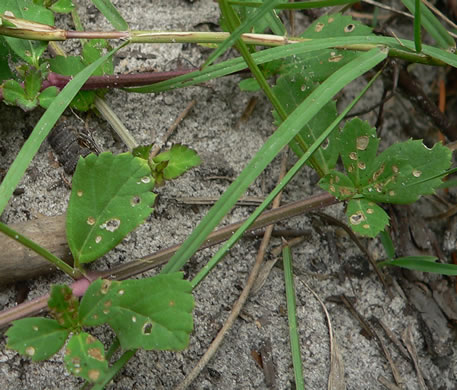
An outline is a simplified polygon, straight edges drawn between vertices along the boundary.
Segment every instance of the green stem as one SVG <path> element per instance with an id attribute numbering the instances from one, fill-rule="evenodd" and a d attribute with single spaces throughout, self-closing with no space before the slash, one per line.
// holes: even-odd
<path id="1" fill-rule="evenodd" d="M 259 67 L 252 57 L 244 40 L 240 39 L 236 44 L 239 51 L 260 86 L 278 114 L 283 122 L 286 119 L 288 115 L 286 111 L 268 83 Z M 230 25 L 231 30 L 236 28 L 235 21 L 237 17 L 235 13 L 226 0 L 220 0 L 220 5 L 221 11 Z M 312 156 L 309 161 L 320 177 L 326 176 L 324 170 Z M 299 133 L 294 139 L 301 148 L 304 154 L 307 150 L 307 146 Z"/>
<path id="2" fill-rule="evenodd" d="M 70 266 L 62 260 L 54 255 L 44 248 L 40 246 L 31 240 L 27 238 L 20 233 L 12 229 L 5 224 L 0 222 L 0 231 L 15 240 L 27 247 L 53 264 L 62 271 L 74 279 L 80 278 L 82 275 L 80 271 Z"/>
<path id="3" fill-rule="evenodd" d="M 297 10 L 317 8 L 327 7 L 332 6 L 352 4 L 361 1 L 359 0 L 321 0 L 317 1 L 308 1 L 300 2 L 284 3 L 274 6 L 274 9 L 287 10 Z M 229 4 L 233 6 L 240 6 L 257 8 L 261 6 L 264 2 L 248 2 L 232 0 L 229 0 Z"/>
<path id="4" fill-rule="evenodd" d="M 416 51 L 418 53 L 422 52 L 421 31 L 421 0 L 415 0 L 414 24 L 414 39 Z"/>
<path id="5" fill-rule="evenodd" d="M 283 258 L 284 274 L 288 315 L 290 343 L 291 349 L 295 380 L 296 388 L 299 390 L 304 390 L 304 383 L 299 337 L 297 329 L 296 306 L 296 301 L 293 277 L 292 264 L 292 257 L 289 245 L 286 243 L 283 249 Z"/>

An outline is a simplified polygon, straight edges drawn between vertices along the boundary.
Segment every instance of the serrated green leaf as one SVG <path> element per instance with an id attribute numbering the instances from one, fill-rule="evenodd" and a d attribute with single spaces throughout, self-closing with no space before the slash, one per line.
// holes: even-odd
<path id="1" fill-rule="evenodd" d="M 21 354 L 30 357 L 34 361 L 39 361 L 47 359 L 59 351 L 64 344 L 70 332 L 70 330 L 58 324 L 55 320 L 44 318 L 25 318 L 12 322 L 13 326 L 6 332 L 8 338 L 7 347 L 15 350 Z"/>
<path id="2" fill-rule="evenodd" d="M 376 136 L 376 130 L 370 126 L 367 121 L 363 121 L 358 118 L 355 118 L 346 123 L 344 127 L 337 137 L 338 146 L 342 161 L 348 176 L 352 181 L 356 187 L 367 184 L 374 164 L 379 143 L 379 139 Z"/>
<path id="3" fill-rule="evenodd" d="M 150 169 L 146 161 L 126 153 L 115 156 L 108 152 L 104 152 L 98 156 L 91 154 L 85 158 L 80 158 L 73 179 L 73 186 L 67 213 L 67 239 L 76 264 L 91 262 L 106 253 L 121 241 L 127 234 L 133 230 L 151 214 L 155 195 L 151 191 L 155 185 L 150 173 Z"/>
<path id="4" fill-rule="evenodd" d="M 54 12 L 57 13 L 65 13 L 63 14 L 70 13 L 75 7 L 71 0 L 58 0 L 58 1 L 51 5 L 50 9 Z"/>
<path id="5" fill-rule="evenodd" d="M 442 172 L 444 172 L 450 167 L 452 152 L 441 144 L 435 144 L 432 149 L 427 148 L 420 140 L 408 140 L 408 141 L 395 144 L 386 149 L 382 154 L 377 157 L 370 175 L 369 183 L 362 191 L 363 195 L 368 199 L 381 202 L 407 204 L 415 201 L 423 195 L 433 194 L 442 182 L 440 177 L 426 181 L 424 179 L 431 178 Z"/>
<path id="6" fill-rule="evenodd" d="M 66 328 L 72 328 L 78 324 L 78 316 L 79 300 L 74 296 L 70 287 L 66 285 L 54 285 L 51 289 L 51 295 L 48 301 L 48 306 L 51 313 L 58 323 L 60 325 Z"/>
<path id="7" fill-rule="evenodd" d="M 92 383 L 96 383 L 103 379 L 104 376 L 108 370 L 108 363 L 105 357 L 105 351 L 102 343 L 90 334 L 82 332 L 72 336 L 67 344 L 64 359 L 67 368 L 72 374 L 83 378 Z"/>
<path id="8" fill-rule="evenodd" d="M 410 256 L 406 257 L 403 257 L 392 260 L 384 261 L 377 264 L 380 266 L 397 266 L 403 268 L 410 269 L 418 271 L 434 273 L 451 276 L 457 276 L 457 265 L 451 264 L 436 263 L 437 258 L 433 256 Z"/>
<path id="9" fill-rule="evenodd" d="M 138 280 L 128 280 L 120 282 L 99 279 L 90 285 L 81 302 L 80 311 L 80 319 L 83 324 L 89 326 L 94 326 L 107 323 L 114 329 L 123 349 L 142 348 L 148 350 L 181 350 L 188 345 L 189 335 L 193 328 L 193 323 L 191 314 L 194 304 L 191 284 L 187 281 L 182 279 L 182 273 L 171 273 Z"/>
<path id="10" fill-rule="evenodd" d="M 34 4 L 33 0 L 2 0 L 0 3 L 0 14 L 2 14 L 6 11 L 13 13 L 15 17 L 24 19 L 49 25 L 54 25 L 54 16 L 52 12 L 44 7 Z M 28 63 L 38 67 L 39 65 L 39 59 L 47 46 L 47 42 L 41 41 L 33 41 L 16 38 L 8 37 L 5 36 L 4 38 L 13 51 L 21 58 Z"/>
<path id="11" fill-rule="evenodd" d="M 354 231 L 364 236 L 374 237 L 386 227 L 389 223 L 389 218 L 384 210 L 373 202 L 363 198 L 361 199 L 353 199 L 348 202 L 346 213 L 348 217 L 349 224 Z"/>
<path id="12" fill-rule="evenodd" d="M 319 186 L 340 200 L 347 199 L 353 197 L 357 193 L 357 189 L 355 188 L 353 183 L 349 177 L 338 171 L 334 170 L 319 180 Z"/>
<path id="13" fill-rule="evenodd" d="M 152 160 L 156 163 L 164 162 L 167 161 L 168 163 L 163 170 L 164 179 L 169 180 L 176 178 L 184 173 L 190 169 L 200 164 L 200 158 L 197 153 L 193 150 L 183 145 L 177 144 L 172 146 L 170 150 L 159 154 Z"/>
<path id="14" fill-rule="evenodd" d="M 42 91 L 38 97 L 38 99 L 40 106 L 46 109 L 47 109 L 59 92 L 58 88 L 51 86 Z"/>
<path id="15" fill-rule="evenodd" d="M 25 111 L 30 111 L 34 109 L 38 104 L 38 100 L 36 99 L 29 100 L 25 94 L 24 88 L 15 80 L 7 80 L 3 85 L 3 95 L 6 103 L 10 104 L 15 105 L 21 108 Z"/>
<path id="16" fill-rule="evenodd" d="M 316 84 L 309 80 L 307 76 L 297 72 L 293 72 L 280 76 L 273 90 L 275 94 L 288 114 L 295 110 L 303 101 L 315 88 Z M 332 122 L 337 116 L 336 105 L 335 101 L 330 101 L 323 107 L 321 111 L 308 122 L 299 133 L 303 142 L 302 146 L 294 139 L 289 144 L 292 149 L 300 158 L 309 147 Z M 336 132 L 333 132 L 327 140 L 313 155 L 313 161 L 319 165 L 325 174 L 329 172 L 336 164 L 338 156 L 338 145 L 336 139 Z M 278 125 L 280 124 L 279 117 L 275 111 L 274 114 Z"/>

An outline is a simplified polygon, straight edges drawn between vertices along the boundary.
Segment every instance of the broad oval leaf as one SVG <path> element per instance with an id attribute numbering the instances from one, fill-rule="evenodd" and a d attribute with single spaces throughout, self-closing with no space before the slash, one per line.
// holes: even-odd
<path id="1" fill-rule="evenodd" d="M 353 199 L 348 202 L 346 213 L 348 217 L 349 224 L 354 231 L 364 236 L 374 237 L 386 227 L 389 223 L 389 218 L 385 211 L 381 207 L 366 199 L 362 198 L 363 199 Z"/>
<path id="2" fill-rule="evenodd" d="M 151 191 L 154 186 L 154 181 L 150 173 L 150 169 L 146 161 L 126 153 L 115 156 L 109 152 L 104 152 L 98 156 L 91 154 L 85 158 L 80 158 L 73 179 L 72 191 L 68 208 L 66 224 L 67 232 L 67 239 L 76 264 L 91 262 L 106 253 L 120 242 L 127 234 L 133 230 L 151 214 L 155 196 Z"/>
<path id="3" fill-rule="evenodd" d="M 47 359 L 59 351 L 63 346 L 70 332 L 70 330 L 58 324 L 55 320 L 44 318 L 25 318 L 13 322 L 13 326 L 6 332 L 8 338 L 7 347 L 15 350 L 21 354 L 29 357 L 34 361 L 39 361 Z"/>
<path id="4" fill-rule="evenodd" d="M 103 379 L 108 370 L 108 363 L 105 357 L 105 353 L 103 344 L 93 336 L 85 332 L 81 332 L 72 336 L 69 341 L 66 347 L 64 360 L 67 368 L 72 374 L 83 378 L 92 383 L 97 383 Z"/>
<path id="5" fill-rule="evenodd" d="M 148 350 L 182 350 L 188 345 L 190 334 L 193 328 L 192 311 L 194 303 L 191 284 L 187 281 L 182 279 L 182 273 L 170 273 L 140 280 L 112 281 L 99 279 L 90 285 L 81 302 L 80 311 L 80 320 L 83 325 L 92 326 L 108 323 L 114 330 L 123 349 L 142 348 Z"/>

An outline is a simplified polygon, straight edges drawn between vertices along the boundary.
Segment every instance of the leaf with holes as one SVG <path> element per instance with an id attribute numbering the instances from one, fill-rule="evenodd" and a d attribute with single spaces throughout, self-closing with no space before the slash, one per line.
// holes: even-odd
<path id="1" fill-rule="evenodd" d="M 372 171 L 372 167 L 375 161 L 379 140 L 376 136 L 376 130 L 370 126 L 368 122 L 360 120 L 359 118 L 355 118 L 347 122 L 342 130 L 338 135 L 337 140 L 338 146 L 342 161 L 348 176 L 352 180 L 354 187 L 359 187 L 368 183 L 369 176 Z"/>
<path id="2" fill-rule="evenodd" d="M 353 183 L 349 177 L 342 173 L 335 170 L 333 170 L 320 180 L 319 184 L 321 188 L 327 191 L 338 199 L 342 200 L 347 199 L 353 197 L 357 193 L 357 189 L 355 188 Z"/>
<path id="3" fill-rule="evenodd" d="M 142 348 L 148 350 L 182 350 L 188 345 L 190 332 L 193 328 L 192 312 L 194 301 L 191 293 L 192 288 L 189 282 L 182 279 L 182 273 L 172 273 L 139 280 L 127 280 L 122 282 L 105 280 L 98 280 L 92 283 L 81 301 L 80 310 L 80 322 L 86 326 L 94 326 L 107 323 L 114 329 L 123 349 Z"/>
<path id="4" fill-rule="evenodd" d="M 151 214 L 155 196 L 151 191 L 154 186 L 154 180 L 151 175 L 147 161 L 133 156 L 129 152 L 115 156 L 109 152 L 104 152 L 98 156 L 91 154 L 79 160 L 73 179 L 72 191 L 68 207 L 66 223 L 67 239 L 76 264 L 91 262 L 106 253 L 120 242 L 123 238 L 140 224 Z"/>
<path id="5" fill-rule="evenodd" d="M 348 217 L 349 224 L 354 231 L 364 236 L 374 237 L 389 224 L 389 218 L 384 210 L 373 202 L 363 198 L 361 199 L 353 199 L 348 202 L 346 213 Z"/>
<path id="6" fill-rule="evenodd" d="M 73 374 L 83 378 L 92 383 L 96 383 L 103 379 L 108 370 L 108 363 L 105 357 L 105 353 L 103 344 L 93 336 L 85 332 L 81 332 L 72 336 L 67 344 L 64 358 L 67 369 Z"/>
<path id="7" fill-rule="evenodd" d="M 420 140 L 409 140 L 391 146 L 377 157 L 370 173 L 368 183 L 361 192 L 366 198 L 379 202 L 406 204 L 417 200 L 423 195 L 433 194 L 443 181 L 435 176 L 445 172 L 450 167 L 452 152 L 441 144 L 435 144 L 432 149 L 427 148 Z"/>
<path id="8" fill-rule="evenodd" d="M 154 158 L 152 162 L 157 163 L 167 162 L 167 163 L 163 170 L 163 176 L 165 180 L 173 179 L 178 177 L 190 169 L 200 164 L 200 158 L 195 151 L 183 145 L 176 144 L 168 151 L 161 153 Z"/>
<path id="9" fill-rule="evenodd" d="M 79 300 L 74 296 L 70 287 L 66 285 L 54 285 L 51 289 L 51 295 L 48 301 L 48 306 L 52 315 L 60 325 L 66 328 L 71 328 L 78 325 L 78 318 Z"/>
<path id="10" fill-rule="evenodd" d="M 310 81 L 306 76 L 299 73 L 290 73 L 281 76 L 277 81 L 276 86 L 272 89 L 282 105 L 288 115 L 296 109 L 316 86 L 316 84 Z M 300 158 L 306 151 L 327 128 L 337 116 L 336 105 L 335 101 L 330 101 L 307 124 L 303 128 L 300 132 L 300 140 L 295 139 L 291 141 L 289 145 Z M 336 132 L 333 132 L 321 146 L 313 155 L 311 160 L 317 164 L 322 168 L 324 174 L 326 174 L 335 166 L 338 156 L 338 145 L 336 141 Z M 279 116 L 275 110 L 274 116 L 278 125 L 281 123 Z"/>
<path id="11" fill-rule="evenodd" d="M 12 322 L 13 326 L 5 333 L 8 338 L 7 347 L 17 351 L 21 354 L 29 357 L 34 361 L 39 361 L 47 359 L 59 351 L 63 346 L 70 332 L 70 330 L 58 324 L 55 320 L 44 318 L 25 318 Z"/>

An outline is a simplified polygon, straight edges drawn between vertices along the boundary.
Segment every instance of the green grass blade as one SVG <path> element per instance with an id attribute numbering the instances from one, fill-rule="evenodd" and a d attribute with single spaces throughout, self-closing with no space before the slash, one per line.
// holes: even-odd
<path id="1" fill-rule="evenodd" d="M 379 63 L 387 57 L 387 50 L 376 48 L 364 54 L 342 67 L 312 92 L 308 98 L 297 107 L 266 142 L 237 178 L 216 203 L 164 268 L 162 272 L 171 272 L 179 270 L 196 251 L 206 238 L 250 185 L 281 150 L 326 103 L 347 84 Z"/>
<path id="2" fill-rule="evenodd" d="M 289 246 L 285 245 L 282 252 L 283 260 L 286 295 L 288 316 L 289 328 L 289 334 L 292 357 L 296 389 L 300 390 L 304 390 L 304 382 L 301 356 L 296 314 L 296 298 L 293 278 L 292 261 L 292 254 Z"/>
<path id="3" fill-rule="evenodd" d="M 222 54 L 228 49 L 235 44 L 236 41 L 240 38 L 242 34 L 248 32 L 250 28 L 269 12 L 277 5 L 282 1 L 280 0 L 269 0 L 262 5 L 257 11 L 251 15 L 235 29 L 228 39 L 223 42 L 209 57 L 205 63 L 204 67 L 208 66 L 218 58 Z M 220 1 L 221 5 L 221 9 L 228 6 L 226 0 Z"/>
<path id="4" fill-rule="evenodd" d="M 285 187 L 302 168 L 308 160 L 324 141 L 353 108 L 383 71 L 379 71 L 367 84 L 358 96 L 354 99 L 316 140 L 287 173 L 278 185 L 270 192 L 266 198 L 230 238 L 217 252 L 208 263 L 194 278 L 191 283 L 193 288 L 200 283 L 225 255 L 229 250 L 241 237 L 244 233 L 254 222 L 273 200 Z"/>
<path id="5" fill-rule="evenodd" d="M 456 46 L 453 38 L 449 34 L 440 22 L 430 10 L 426 7 L 423 4 L 420 11 L 421 13 L 421 24 L 424 28 L 433 38 L 439 46 L 445 49 L 451 48 Z M 415 11 L 417 0 L 402 0 L 402 2 L 409 11 L 414 15 L 416 15 Z"/>
<path id="6" fill-rule="evenodd" d="M 361 1 L 359 0 L 320 0 L 318 1 L 309 1 L 282 3 L 275 6 L 274 9 L 285 10 L 297 10 L 317 8 L 342 5 L 348 4 L 352 4 Z M 251 7 L 259 7 L 263 4 L 261 1 L 255 2 L 233 1 L 229 1 L 230 5 L 242 6 Z"/>
<path id="7" fill-rule="evenodd" d="M 54 100 L 35 126 L 31 134 L 24 144 L 8 171 L 4 179 L 0 185 L 0 214 L 2 213 L 7 204 L 9 199 L 31 161 L 37 152 L 41 144 L 49 133 L 61 115 L 93 72 L 108 59 L 118 50 L 126 44 L 124 44 L 111 51 L 79 72 L 65 87 Z"/>
<path id="8" fill-rule="evenodd" d="M 121 31 L 125 31 L 129 29 L 128 24 L 120 14 L 118 10 L 114 7 L 110 0 L 92 0 L 92 1 L 96 7 L 106 18 L 113 26 L 116 30 Z"/>
<path id="9" fill-rule="evenodd" d="M 452 264 L 434 263 L 438 259 L 433 256 L 409 256 L 395 259 L 390 261 L 389 260 L 378 263 L 378 266 L 395 266 L 408 269 L 425 272 L 434 273 L 450 276 L 457 276 L 457 265 Z"/>
<path id="10" fill-rule="evenodd" d="M 414 19 L 414 37 L 415 47 L 417 52 L 420 53 L 422 49 L 421 32 L 421 4 L 422 4 L 421 0 L 415 0 Z"/>
<path id="11" fill-rule="evenodd" d="M 268 49 L 252 54 L 252 56 L 256 64 L 261 64 L 290 56 L 304 53 L 308 53 L 334 47 L 343 47 L 351 45 L 370 45 L 374 47 L 376 45 L 383 45 L 396 50 L 395 56 L 411 56 L 411 61 L 425 60 L 424 56 L 418 56 L 415 52 L 415 47 L 414 42 L 407 40 L 398 40 L 394 38 L 376 36 L 372 37 L 358 36 L 347 37 L 316 39 Z M 158 83 L 147 86 L 127 89 L 128 92 L 147 93 L 155 93 L 163 91 L 195 85 L 245 69 L 247 66 L 245 62 L 242 58 L 236 58 L 209 67 L 201 71 L 194 72 Z M 457 68 L 457 55 L 438 48 L 423 45 L 422 49 L 422 53 Z"/>

